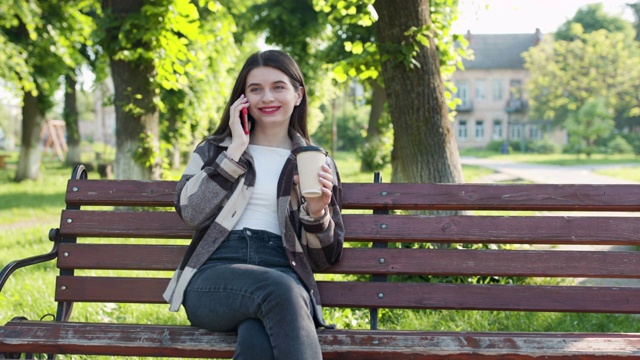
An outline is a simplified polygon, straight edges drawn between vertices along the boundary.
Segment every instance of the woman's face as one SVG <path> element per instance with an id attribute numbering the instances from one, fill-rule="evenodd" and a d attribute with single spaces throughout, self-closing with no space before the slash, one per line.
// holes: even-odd
<path id="1" fill-rule="evenodd" d="M 295 107 L 299 104 L 302 99 L 304 90 L 301 88 L 296 91 L 289 78 L 286 74 L 277 69 L 270 67 L 257 67 L 248 73 L 245 94 L 249 102 L 249 111 L 252 117 L 262 126 L 275 126 L 279 125 L 288 128 L 291 115 Z"/>

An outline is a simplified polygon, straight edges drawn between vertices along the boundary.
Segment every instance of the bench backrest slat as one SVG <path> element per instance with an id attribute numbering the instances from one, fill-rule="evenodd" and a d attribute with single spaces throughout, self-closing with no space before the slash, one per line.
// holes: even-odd
<path id="1" fill-rule="evenodd" d="M 326 282 L 321 281 L 318 285 L 325 306 L 354 307 L 382 307 L 424 309 L 490 310 L 495 309 L 518 311 L 597 312 L 634 313 L 640 312 L 640 288 L 621 288 L 556 286 L 553 293 L 549 293 L 547 286 L 487 285 L 414 283 L 334 282 Z M 88 277 L 57 277 L 57 288 L 65 290 L 56 292 L 56 301 L 92 302 L 165 303 L 161 296 L 168 282 L 166 278 L 130 278 Z"/>
<path id="2" fill-rule="evenodd" d="M 341 262 L 323 272 L 327 273 L 350 274 L 463 276 L 563 277 L 626 278 L 640 278 L 640 263 L 636 252 L 582 251 L 485 250 L 481 251 L 401 249 L 381 249 L 345 248 Z M 174 271 L 187 247 L 182 245 L 81 244 L 61 244 L 60 249 L 61 256 L 58 260 L 58 267 L 62 269 L 139 270 Z"/>
<path id="3" fill-rule="evenodd" d="M 387 241 L 410 242 L 419 241 L 442 242 L 524 244 L 575 244 L 640 245 L 640 233 L 637 225 L 622 217 L 612 217 L 526 216 L 422 216 L 370 215 L 345 215 L 345 231 L 350 241 Z"/>
<path id="4" fill-rule="evenodd" d="M 63 210 L 60 231 L 61 236 L 90 237 L 149 238 L 191 239 L 194 231 L 186 225 L 175 212 L 167 211 L 97 211 L 75 210 Z"/>
<path id="5" fill-rule="evenodd" d="M 426 242 L 507 244 L 591 244 L 614 245 L 640 245 L 640 232 L 637 225 L 624 217 L 571 217 L 547 216 L 543 217 L 465 216 L 430 216 L 364 215 L 346 214 L 344 218 L 347 241 Z M 64 210 L 62 215 L 61 234 L 65 236 L 153 238 L 171 238 L 190 239 L 193 231 L 181 221 L 176 213 L 167 211 L 147 212 Z"/>
<path id="6" fill-rule="evenodd" d="M 540 210 L 569 211 L 579 209 L 583 211 L 640 211 L 640 206 L 637 201 L 640 195 L 637 185 L 581 185 L 519 184 L 394 184 L 380 183 L 378 184 L 359 184 L 353 188 L 349 185 L 345 185 L 344 190 L 345 208 L 427 210 Z"/>
<path id="7" fill-rule="evenodd" d="M 462 210 L 486 209 L 491 210 L 543 210 L 570 211 L 578 208 L 582 211 L 640 211 L 640 205 L 637 201 L 640 196 L 640 191 L 636 185 L 614 184 L 601 185 L 497 184 L 429 184 L 344 183 L 343 204 L 344 209 Z M 175 181 L 152 181 L 146 182 L 127 180 L 69 180 L 66 199 L 68 205 L 160 206 L 173 207 L 175 188 Z M 453 185 L 456 192 L 450 191 Z"/>
<path id="8" fill-rule="evenodd" d="M 98 205 L 113 206 L 156 206 L 173 207 L 173 203 L 175 196 L 176 182 L 172 181 L 151 181 L 115 180 L 69 180 L 67 185 L 66 200 L 66 204 L 74 206 L 94 206 Z"/>
<path id="9" fill-rule="evenodd" d="M 394 283 L 354 282 L 350 283 L 330 282 L 322 282 L 319 286 L 320 292 L 324 294 L 322 301 L 339 307 L 357 307 L 360 303 L 368 307 L 389 307 L 470 310 L 495 310 L 570 312 L 599 312 L 636 313 L 640 311 L 640 288 L 599 287 L 601 288 L 574 286 L 554 286 L 554 291 L 550 292 L 548 286 L 496 285 L 446 284 L 418 283 Z M 338 294 L 349 294 L 342 297 Z"/>

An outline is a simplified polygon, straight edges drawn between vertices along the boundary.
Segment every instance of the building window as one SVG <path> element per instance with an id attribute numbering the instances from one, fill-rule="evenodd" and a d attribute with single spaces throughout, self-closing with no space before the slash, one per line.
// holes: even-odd
<path id="1" fill-rule="evenodd" d="M 468 132 L 467 125 L 467 121 L 465 120 L 461 120 L 459 121 L 458 132 L 458 139 L 462 140 L 466 140 L 467 138 L 467 130 Z"/>
<path id="2" fill-rule="evenodd" d="M 475 81 L 475 99 L 478 101 L 484 101 L 486 96 L 485 94 L 486 92 L 486 84 L 484 79 L 479 79 Z"/>
<path id="3" fill-rule="evenodd" d="M 541 134 L 540 127 L 537 125 L 531 125 L 530 128 L 530 139 L 535 140 L 540 140 L 541 138 Z"/>
<path id="4" fill-rule="evenodd" d="M 462 80 L 464 81 L 457 81 L 456 83 L 457 91 L 456 96 L 461 102 L 460 107 L 465 109 L 470 107 L 470 99 L 469 92 L 470 88 L 469 83 L 470 82 Z"/>
<path id="5" fill-rule="evenodd" d="M 493 122 L 493 140 L 499 140 L 503 139 L 503 127 L 502 120 L 496 118 Z"/>
<path id="6" fill-rule="evenodd" d="M 510 82 L 510 99 L 522 99 L 523 97 L 523 87 L 522 80 L 518 79 L 511 79 Z"/>
<path id="7" fill-rule="evenodd" d="M 482 140 L 484 137 L 484 124 L 483 120 L 476 120 L 475 125 L 475 136 L 476 140 Z"/>
<path id="8" fill-rule="evenodd" d="M 503 83 L 501 79 L 494 79 L 492 83 L 492 91 L 493 101 L 499 101 L 503 100 Z"/>
<path id="9" fill-rule="evenodd" d="M 511 126 L 511 139 L 514 140 L 518 140 L 522 139 L 522 124 L 514 124 L 512 125 Z"/>

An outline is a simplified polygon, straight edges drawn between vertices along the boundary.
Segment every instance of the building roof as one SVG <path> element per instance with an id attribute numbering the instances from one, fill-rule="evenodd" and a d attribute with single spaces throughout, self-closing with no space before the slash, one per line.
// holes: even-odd
<path id="1" fill-rule="evenodd" d="M 524 69 L 524 60 L 521 54 L 538 43 L 542 36 L 538 28 L 536 32 L 531 34 L 472 34 L 468 32 L 466 37 L 469 42 L 469 47 L 473 52 L 474 59 L 470 60 L 466 59 L 463 62 L 465 69 Z"/>

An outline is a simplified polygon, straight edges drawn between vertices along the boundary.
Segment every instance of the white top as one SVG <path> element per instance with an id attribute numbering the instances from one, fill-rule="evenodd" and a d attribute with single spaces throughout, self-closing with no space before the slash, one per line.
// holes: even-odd
<path id="1" fill-rule="evenodd" d="M 285 162 L 292 151 L 280 148 L 255 145 L 249 144 L 248 151 L 253 155 L 256 172 L 256 181 L 253 193 L 243 213 L 234 227 L 234 230 L 239 230 L 245 228 L 259 229 L 269 231 L 276 234 L 281 235 L 277 212 L 277 183 Z"/>

